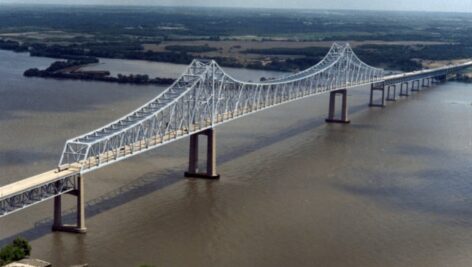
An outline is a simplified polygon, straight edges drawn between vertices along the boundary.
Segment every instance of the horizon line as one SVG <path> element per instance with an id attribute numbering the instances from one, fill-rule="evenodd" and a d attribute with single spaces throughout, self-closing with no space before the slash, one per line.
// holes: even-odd
<path id="1" fill-rule="evenodd" d="M 78 3 L 22 3 L 0 2 L 0 5 L 19 6 L 46 6 L 69 7 L 147 7 L 180 8 L 192 8 L 215 9 L 244 9 L 267 10 L 275 10 L 308 11 L 356 11 L 379 12 L 398 12 L 421 13 L 439 13 L 446 14 L 450 13 L 457 14 L 472 14 L 472 11 L 443 11 L 435 10 L 397 9 L 392 10 L 386 9 L 366 9 L 356 8 L 352 9 L 334 8 L 301 8 L 269 7 L 262 7 L 240 6 L 221 6 L 199 5 L 176 5 L 154 4 L 100 4 Z"/>

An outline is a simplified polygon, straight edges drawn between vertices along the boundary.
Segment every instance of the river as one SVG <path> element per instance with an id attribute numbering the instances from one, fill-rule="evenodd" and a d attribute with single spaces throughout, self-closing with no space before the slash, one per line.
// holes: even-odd
<path id="1" fill-rule="evenodd" d="M 351 125 L 328 125 L 324 121 L 328 108 L 327 95 L 305 99 L 264 111 L 217 127 L 218 181 L 184 179 L 189 141 L 185 139 L 86 175 L 86 225 L 89 231 L 84 235 L 51 232 L 52 200 L 0 219 L 0 246 L 19 234 L 31 240 L 33 256 L 52 262 L 56 267 L 89 262 L 90 266 L 137 266 L 144 264 L 161 266 L 470 266 L 472 259 L 472 168 L 470 161 L 472 150 L 472 84 L 449 82 L 402 99 L 382 109 L 367 107 L 368 89 L 360 88 L 349 91 Z M 65 140 L 91 130 L 127 113 L 162 91 L 164 87 L 127 85 L 85 81 L 64 81 L 22 77 L 22 72 L 29 67 L 44 67 L 54 60 L 0 51 L 0 181 L 1 185 L 53 168 L 57 163 Z M 116 73 L 132 67 L 175 77 L 182 69 L 181 65 L 119 60 L 110 60 L 102 64 Z M 234 75 L 248 80 L 281 74 L 232 69 Z M 66 196 L 65 212 L 71 221 L 74 198 Z"/>

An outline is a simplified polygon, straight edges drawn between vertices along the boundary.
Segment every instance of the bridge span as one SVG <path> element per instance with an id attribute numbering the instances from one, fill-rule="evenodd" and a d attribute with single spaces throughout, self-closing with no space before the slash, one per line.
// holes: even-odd
<path id="1" fill-rule="evenodd" d="M 398 87 L 400 96 L 407 96 L 411 93 L 433 84 L 446 81 L 450 75 L 456 74 L 472 66 L 472 62 L 401 74 L 385 76 L 384 70 L 367 65 L 358 58 L 348 44 L 334 43 L 325 57 L 317 64 L 303 71 L 282 78 L 258 82 L 246 82 L 237 80 L 226 73 L 214 60 L 194 60 L 174 83 L 154 99 L 127 115 L 103 127 L 83 135 L 71 139 L 66 142 L 57 168 L 5 186 L 0 187 L 0 218 L 49 199 L 54 199 L 54 216 L 53 231 L 85 232 L 84 203 L 84 182 L 83 175 L 87 173 L 183 138 L 190 137 L 189 166 L 185 176 L 189 177 L 219 179 L 216 169 L 216 134 L 214 128 L 219 125 L 253 113 L 293 101 L 330 92 L 328 123 L 349 123 L 347 90 L 354 87 L 370 85 L 370 98 L 369 105 L 375 107 L 385 107 L 385 101 L 396 101 Z M 70 194 L 77 197 L 77 223 L 71 226 L 62 224 L 61 199 L 62 194 Z M 198 148 L 199 136 L 205 136 L 207 140 L 206 170 L 202 172 L 198 170 Z M 336 95 L 341 95 L 341 116 L 336 117 Z M 374 94 L 381 94 L 380 102 L 374 102 Z"/>

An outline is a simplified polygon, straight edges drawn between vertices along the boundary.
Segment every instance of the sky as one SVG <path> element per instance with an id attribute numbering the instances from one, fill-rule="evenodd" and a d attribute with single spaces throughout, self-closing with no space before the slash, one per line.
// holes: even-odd
<path id="1" fill-rule="evenodd" d="M 203 6 L 226 7 L 245 7 L 268 8 L 289 8 L 312 9 L 355 9 L 378 10 L 396 10 L 419 11 L 436 11 L 459 12 L 472 12 L 472 0 L 236 0 L 238 1 L 230 0 L 0 0 L 0 3 L 5 3 L 10 4 L 14 3 L 29 4 L 76 4 L 99 5 L 151 5 L 174 6 Z"/>

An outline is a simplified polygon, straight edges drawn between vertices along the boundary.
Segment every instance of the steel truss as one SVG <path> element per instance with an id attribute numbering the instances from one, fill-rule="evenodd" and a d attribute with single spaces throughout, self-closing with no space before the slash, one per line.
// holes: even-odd
<path id="1" fill-rule="evenodd" d="M 29 189 L 4 198 L 0 198 L 0 218 L 6 215 L 52 198 L 56 196 L 61 195 L 67 193 L 76 189 L 76 180 L 79 174 L 77 174 L 62 178 L 58 180 L 49 181 L 34 188 Z"/>
<path id="2" fill-rule="evenodd" d="M 80 168 L 80 173 L 86 173 L 190 135 L 252 113 L 298 99 L 338 90 L 383 81 L 384 71 L 365 64 L 355 55 L 349 44 L 341 44 L 335 43 L 321 62 L 302 72 L 279 79 L 256 83 L 239 81 L 229 75 L 214 61 L 194 60 L 181 76 L 167 89 L 153 100 L 126 116 L 99 129 L 67 141 L 59 163 L 60 170 L 72 166 Z"/>

